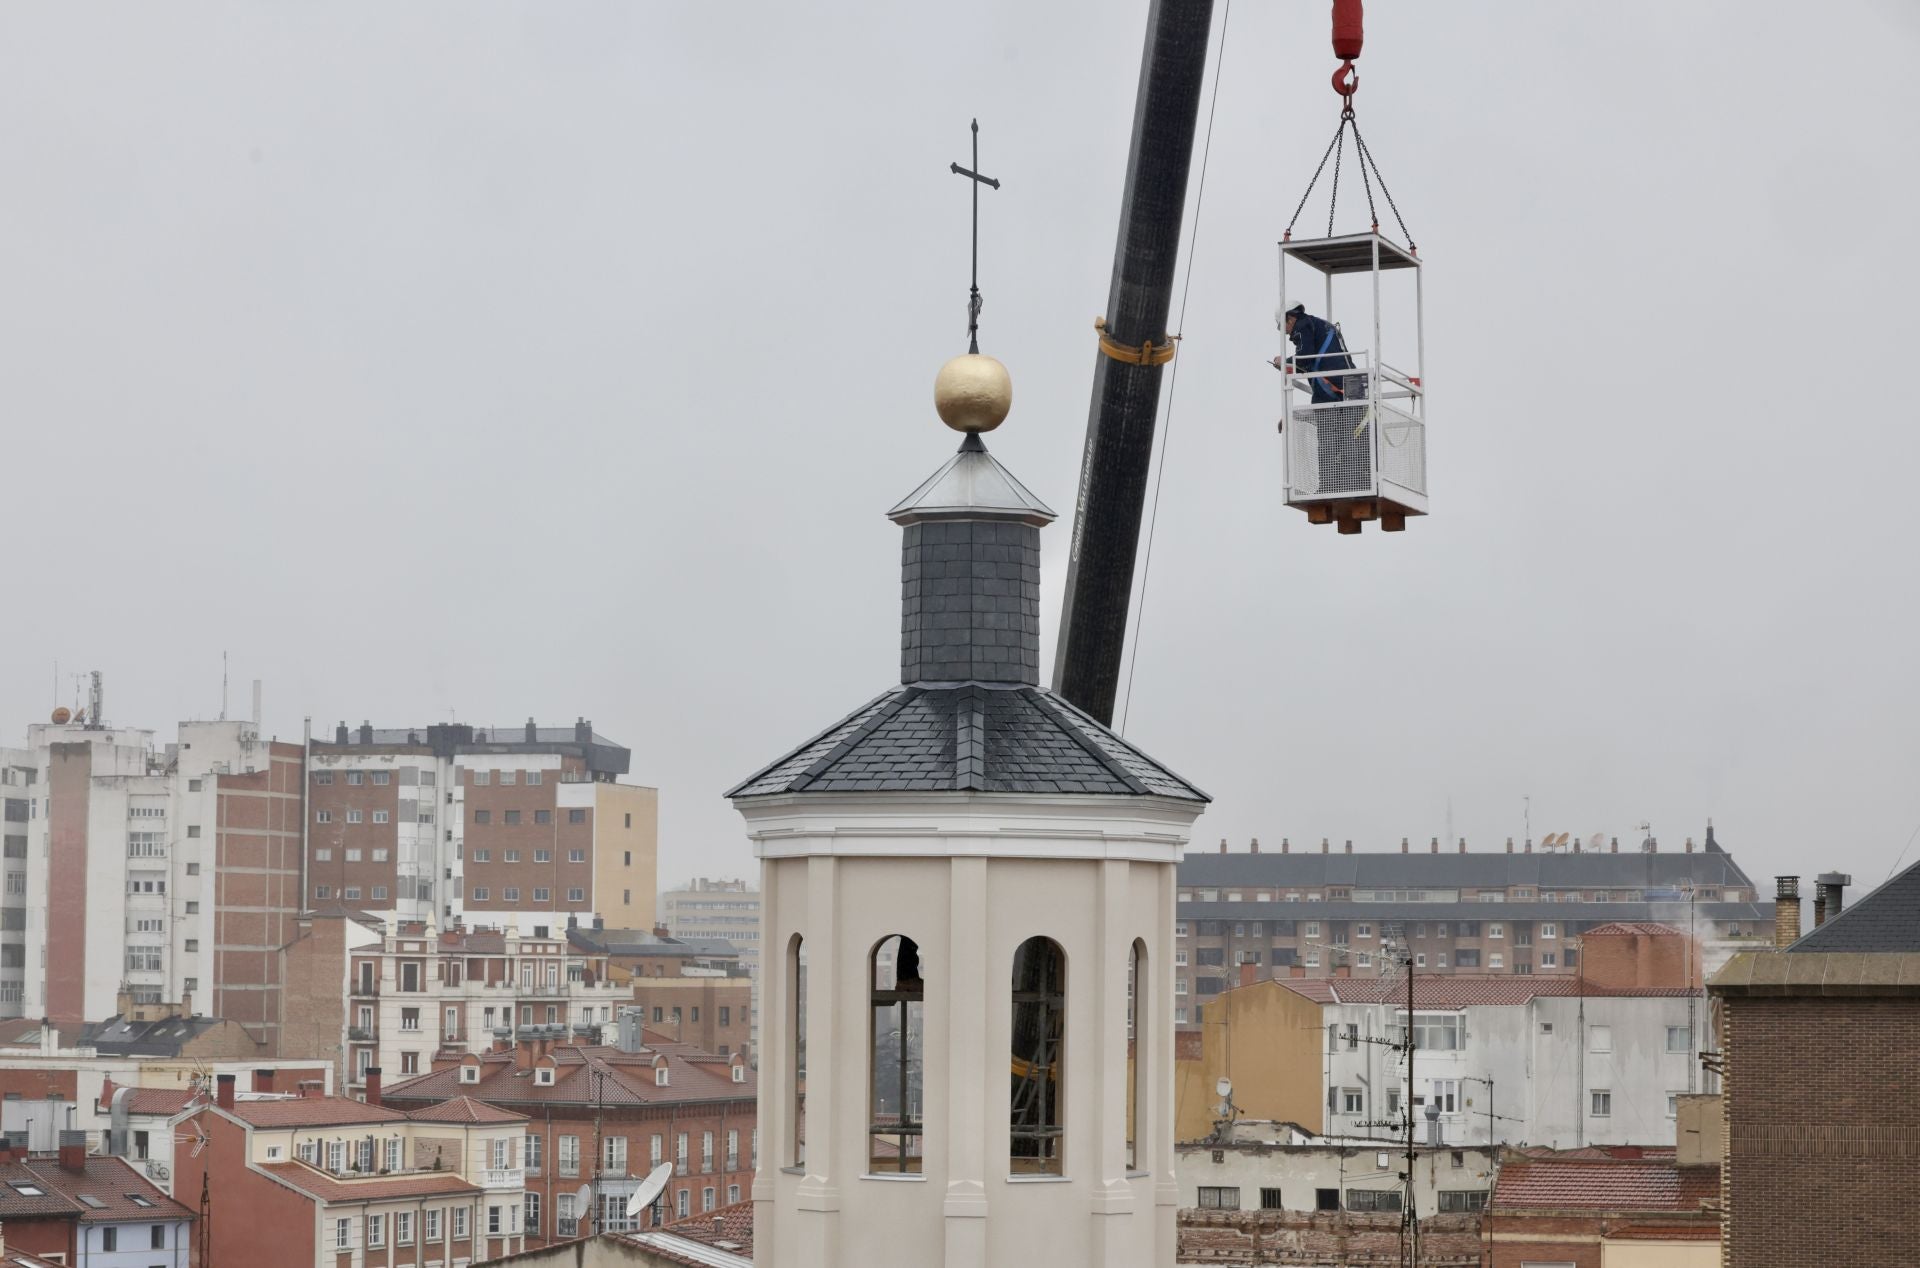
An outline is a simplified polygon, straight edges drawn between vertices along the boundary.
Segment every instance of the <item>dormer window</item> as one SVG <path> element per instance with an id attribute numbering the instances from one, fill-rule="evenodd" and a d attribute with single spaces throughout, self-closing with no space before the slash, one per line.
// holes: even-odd
<path id="1" fill-rule="evenodd" d="M 475 1066 L 462 1066 L 460 1073 L 460 1082 L 464 1084 L 477 1084 L 479 1080 L 479 1068 Z"/>
<path id="2" fill-rule="evenodd" d="M 732 1067 L 731 1071 L 732 1081 L 737 1084 L 742 1084 L 745 1080 L 745 1066 L 737 1064 Z"/>
<path id="3" fill-rule="evenodd" d="M 669 1067 L 664 1062 L 655 1066 L 654 1074 L 656 1087 L 669 1087 Z"/>
<path id="4" fill-rule="evenodd" d="M 538 1086 L 552 1086 L 554 1082 L 554 1069 L 543 1068 L 535 1071 L 535 1081 Z"/>

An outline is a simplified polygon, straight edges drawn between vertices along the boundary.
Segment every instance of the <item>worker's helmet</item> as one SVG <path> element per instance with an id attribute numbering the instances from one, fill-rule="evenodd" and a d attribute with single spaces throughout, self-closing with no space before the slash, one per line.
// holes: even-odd
<path id="1" fill-rule="evenodd" d="M 1290 308 L 1280 306 L 1276 306 L 1276 328 L 1284 332 L 1287 317 L 1291 316 L 1298 317 L 1304 315 L 1304 303 L 1297 303 Z"/>

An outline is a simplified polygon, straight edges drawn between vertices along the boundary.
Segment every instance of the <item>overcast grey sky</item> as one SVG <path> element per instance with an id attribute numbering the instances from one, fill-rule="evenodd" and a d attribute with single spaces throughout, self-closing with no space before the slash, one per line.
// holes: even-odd
<path id="1" fill-rule="evenodd" d="M 594 721 L 634 751 L 633 778 L 662 788 L 663 881 L 750 866 L 725 788 L 896 679 L 898 531 L 881 517 L 953 448 L 929 405 L 934 370 L 964 345 L 966 121 L 982 120 L 982 166 L 1005 186 L 983 198 L 983 346 L 1010 365 L 1017 404 L 991 446 L 1063 519 L 1044 535 L 1050 657 L 1094 356 L 1091 320 L 1105 302 L 1147 4 L 460 4 L 10 4 L 0 9 L 0 477 L 8 542 L 0 743 L 52 704 L 53 668 L 105 670 L 113 722 L 159 727 L 217 712 L 223 647 L 238 685 L 264 678 L 268 729 L 297 739 L 301 722 Z M 1195 838 L 1395 845 L 1456 830 L 1478 849 L 1519 834 L 1528 794 L 1535 830 L 1699 838 L 1707 816 L 1755 876 L 1839 867 L 1877 884 L 1920 820 L 1913 361 L 1919 276 L 1912 236 L 1920 10 L 1910 3 L 1369 3 L 1359 119 L 1426 258 L 1432 516 L 1397 536 L 1337 537 L 1282 506 L 1272 247 L 1337 119 L 1325 0 L 1237 0 L 1232 11 L 1128 735 L 1216 796 Z"/>

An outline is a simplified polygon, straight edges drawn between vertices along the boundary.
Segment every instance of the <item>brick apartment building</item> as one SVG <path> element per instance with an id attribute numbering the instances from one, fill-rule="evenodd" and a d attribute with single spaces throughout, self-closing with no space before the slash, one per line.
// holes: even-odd
<path id="1" fill-rule="evenodd" d="M 410 1113 L 382 1105 L 378 1077 L 374 1074 L 366 1102 L 328 1096 L 238 1099 L 231 1076 L 221 1077 L 213 1104 L 202 1105 L 178 1122 L 177 1131 L 195 1143 L 180 1153 L 176 1192 L 198 1194 L 204 1183 L 212 1196 L 210 1246 L 213 1265 L 312 1265 L 316 1268 L 390 1268 L 466 1263 L 513 1254 L 524 1248 L 522 1232 L 524 1118 L 464 1099 L 422 1104 Z"/>
<path id="2" fill-rule="evenodd" d="M 1180 865 L 1176 933 L 1176 1025 L 1197 1027 L 1200 1004 L 1238 982 L 1243 964 L 1278 978 L 1297 968 L 1311 979 L 1376 968 L 1386 926 L 1398 925 L 1410 940 L 1421 973 L 1576 975 L 1580 960 L 1579 937 L 1592 927 L 1619 922 L 1661 922 L 1689 933 L 1709 974 L 1736 950 L 1764 944 L 1773 921 L 1771 906 L 1757 902 L 1753 885 L 1708 828 L 1704 848 L 1673 851 L 1566 848 L 1489 852 L 1441 852 L 1437 841 L 1426 851 L 1352 853 L 1352 847 L 1296 852 L 1283 840 L 1280 851 L 1226 852 L 1190 853 Z"/>
<path id="3" fill-rule="evenodd" d="M 1913 1086 L 1920 1055 L 1920 864 L 1915 864 L 1849 907 L 1844 902 L 1848 877 L 1832 873 L 1819 878 L 1814 929 L 1801 937 L 1798 877 L 1779 877 L 1777 950 L 1741 954 L 1712 979 L 1709 988 L 1719 1007 L 1723 1066 L 1724 1158 L 1721 1198 L 1725 1220 L 1726 1268 L 1782 1268 L 1812 1265 L 1916 1263 L 1915 1211 L 1920 1209 L 1920 1097 Z"/>
<path id="4" fill-rule="evenodd" d="M 386 1090 L 385 1103 L 394 1107 L 422 1107 L 462 1095 L 525 1116 L 526 1232 L 529 1246 L 600 1232 L 653 1228 L 686 1215 L 709 1212 L 748 1198 L 755 1161 L 756 1084 L 742 1056 L 720 1058 L 640 1031 L 629 1019 L 618 1046 L 568 1043 L 562 1033 L 523 1032 L 517 1041 L 483 1054 L 469 1054 Z M 627 1200 L 653 1167 L 671 1159 L 674 1173 L 657 1206 L 634 1221 L 625 1215 Z M 596 1193 L 597 1210 L 582 1208 L 577 1196 L 584 1185 Z"/>
<path id="5" fill-rule="evenodd" d="M 313 742 L 309 774 L 307 899 L 314 904 L 333 902 L 400 920 L 489 924 L 530 933 L 535 925 L 563 926 L 567 916 L 651 924 L 656 883 L 657 791 L 616 782 L 628 769 L 630 752 L 601 736 L 583 719 L 571 727 L 488 728 L 444 723 L 417 729 L 336 728 L 332 743 Z"/>

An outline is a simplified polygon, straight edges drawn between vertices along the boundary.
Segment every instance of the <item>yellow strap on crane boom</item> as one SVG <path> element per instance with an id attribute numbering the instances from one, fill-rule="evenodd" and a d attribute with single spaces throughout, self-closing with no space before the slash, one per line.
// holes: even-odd
<path id="1" fill-rule="evenodd" d="M 1105 317 L 1096 317 L 1094 325 L 1097 332 L 1100 351 L 1110 358 L 1127 364 L 1142 365 L 1163 365 L 1173 360 L 1180 335 L 1171 336 L 1165 344 L 1156 346 L 1150 340 L 1137 347 L 1117 343 L 1106 332 Z"/>

